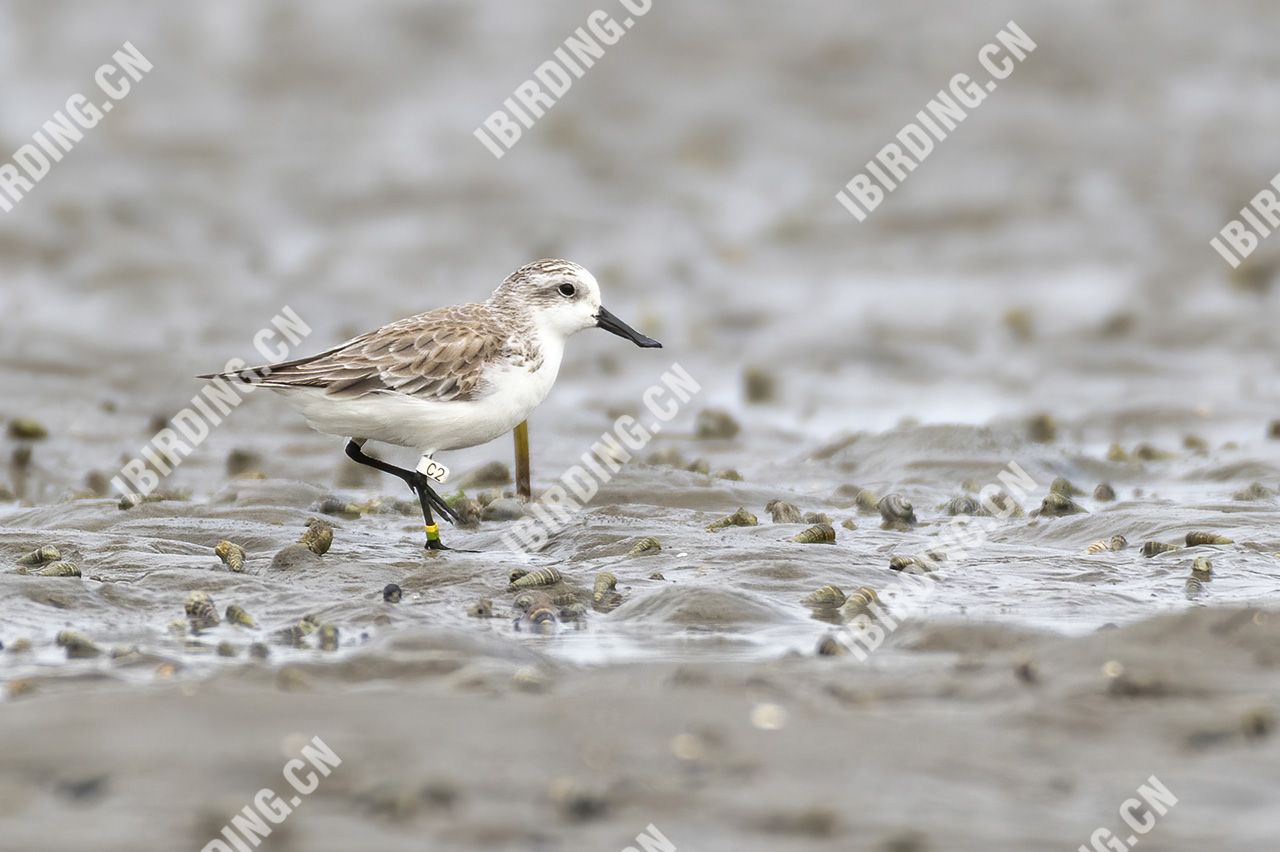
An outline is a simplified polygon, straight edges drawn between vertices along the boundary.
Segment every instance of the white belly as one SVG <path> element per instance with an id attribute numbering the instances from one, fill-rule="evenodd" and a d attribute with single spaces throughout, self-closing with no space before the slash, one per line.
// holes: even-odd
<path id="1" fill-rule="evenodd" d="M 363 438 L 415 449 L 424 454 L 473 446 L 485 443 L 508 432 L 525 419 L 546 398 L 557 377 L 563 346 L 543 346 L 543 363 L 537 371 L 508 367 L 496 368 L 485 377 L 492 393 L 476 400 L 440 402 L 425 400 L 399 394 L 374 394 L 354 399 L 333 398 L 316 389 L 288 389 L 279 391 L 303 414 L 312 428 L 325 433 L 344 437 Z"/>

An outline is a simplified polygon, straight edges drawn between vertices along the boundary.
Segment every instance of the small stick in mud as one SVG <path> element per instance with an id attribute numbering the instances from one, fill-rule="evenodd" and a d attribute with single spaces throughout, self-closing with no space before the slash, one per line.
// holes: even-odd
<path id="1" fill-rule="evenodd" d="M 515 475 L 516 493 L 528 501 L 532 496 L 531 483 L 531 471 L 528 421 L 522 421 L 513 429 L 513 436 L 515 448 Z"/>

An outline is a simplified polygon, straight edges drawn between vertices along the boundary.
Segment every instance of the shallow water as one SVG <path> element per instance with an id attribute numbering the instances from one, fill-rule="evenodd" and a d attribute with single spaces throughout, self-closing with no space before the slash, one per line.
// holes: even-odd
<path id="1" fill-rule="evenodd" d="M 1086 489 L 1110 481 L 1121 498 L 1070 518 L 1004 520 L 965 558 L 950 559 L 918 617 L 986 619 L 1076 633 L 1182 608 L 1273 601 L 1280 565 L 1276 498 L 1233 500 L 1251 482 L 1280 489 L 1280 444 L 1266 435 L 1279 411 L 1270 243 L 1250 263 L 1260 272 L 1234 276 L 1206 244 L 1228 215 L 1275 173 L 1272 121 L 1249 96 L 1276 73 L 1272 43 L 1253 22 L 1268 7 L 1244 1 L 1213 9 L 1152 0 L 1102 24 L 1085 3 L 1054 9 L 991 2 L 918 14 L 822 3 L 803 17 L 720 2 L 648 16 L 501 162 L 491 159 L 469 133 L 581 19 L 572 3 L 542 14 L 482 4 L 227 4 L 182 11 L 148 4 L 48 5 L 5 9 L 0 146 L 12 150 L 127 37 L 157 68 L 1 225 L 0 417 L 32 416 L 50 427 L 27 469 L 0 474 L 22 499 L 0 505 L 0 563 L 48 542 L 82 566 L 83 580 L 0 574 L 0 640 L 32 639 L 33 653 L 0 657 L 5 674 L 151 679 L 166 660 L 184 677 L 242 664 L 211 653 L 222 638 L 243 647 L 311 613 L 341 629 L 340 660 L 365 649 L 393 663 L 401 631 L 427 626 L 484 638 L 500 656 L 533 649 L 570 662 L 763 658 L 811 650 L 831 628 L 800 603 L 818 585 L 872 586 L 894 605 L 889 557 L 938 545 L 945 501 L 1017 462 L 1038 483 L 1025 508 L 1034 509 L 1058 475 Z M 573 257 L 597 272 L 612 309 L 667 345 L 652 353 L 591 332 L 573 341 L 556 390 L 532 420 L 535 488 L 548 487 L 674 361 L 688 368 L 704 389 L 539 555 L 503 553 L 501 522 L 445 532 L 448 543 L 484 553 L 423 554 L 415 518 L 394 512 L 339 519 L 334 547 L 315 568 L 271 570 L 272 555 L 295 539 L 324 496 L 404 498 L 393 483 L 352 469 L 335 439 L 309 432 L 281 400 L 255 393 L 163 485 L 191 498 L 119 510 L 113 497 L 81 497 L 87 470 L 110 474 L 202 386 L 190 377 L 252 353 L 252 334 L 288 303 L 315 329 L 301 355 L 410 312 L 485 295 L 510 268 L 547 253 Z M 832 199 L 840 186 L 1012 15 L 1042 46 L 866 224 L 855 223 Z M 586 589 L 600 569 L 618 573 L 623 605 L 543 636 L 514 629 L 505 577 L 513 566 L 551 564 Z M 1217 575 L 1196 600 L 1183 591 L 1193 551 L 1142 558 L 1143 540 L 1177 541 L 1194 528 L 1226 533 L 1237 544 L 1211 549 Z M 196 588 L 255 615 L 259 632 L 223 626 L 195 638 L 168 630 Z M 836 491 L 849 484 L 907 496 L 922 521 L 911 533 L 886 532 Z M 778 497 L 836 520 L 835 546 L 791 544 L 801 525 L 773 526 L 763 506 Z M 108 647 L 138 647 L 125 662 L 67 661 L 53 636 L 69 626 Z M 743 427 L 734 439 L 698 440 L 694 417 L 710 407 L 729 409 Z M 741 483 L 644 461 L 667 451 L 741 473 Z M 507 439 L 443 459 L 458 473 L 511 455 Z M 770 402 L 744 398 L 744 368 L 766 368 L 779 387 Z M 223 464 L 232 449 L 256 452 L 263 480 L 232 479 Z M 250 551 L 249 572 L 228 574 L 212 551 L 225 538 Z M 1111 443 L 1167 450 L 1160 461 L 1107 462 Z M 763 523 L 710 534 L 704 526 L 741 505 Z M 1041 410 L 1057 418 L 1056 441 L 1031 442 L 1026 422 Z M 1083 555 L 1088 542 L 1121 532 L 1132 546 L 1119 554 Z M 660 554 L 624 559 L 630 543 L 647 534 L 662 540 Z M 323 654 L 272 644 L 272 664 Z M 490 597 L 499 618 L 468 618 L 467 607 Z M 387 582 L 405 588 L 401 605 L 381 601 Z M 1139 62 L 1133 44 L 1171 62 Z M 1210 17 L 1217 39 L 1197 38 Z"/>

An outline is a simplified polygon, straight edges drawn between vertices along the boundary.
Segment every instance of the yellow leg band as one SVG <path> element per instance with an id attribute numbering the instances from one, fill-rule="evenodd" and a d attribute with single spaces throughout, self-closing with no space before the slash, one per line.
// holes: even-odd
<path id="1" fill-rule="evenodd" d="M 423 526 L 429 540 L 435 541 L 439 541 L 439 528 L 437 524 Z"/>

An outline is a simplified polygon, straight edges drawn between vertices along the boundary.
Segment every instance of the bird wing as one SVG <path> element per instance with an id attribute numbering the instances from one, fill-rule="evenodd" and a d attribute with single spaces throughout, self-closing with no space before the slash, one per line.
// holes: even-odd
<path id="1" fill-rule="evenodd" d="M 502 357 L 507 349 L 507 332 L 483 305 L 460 305 L 435 310 L 394 322 L 320 354 L 306 358 L 202 378 L 220 377 L 275 388 L 318 388 L 335 397 L 352 398 L 381 393 L 397 393 L 434 401 L 462 401 L 482 398 L 492 391 L 483 382 L 486 366 Z"/>

